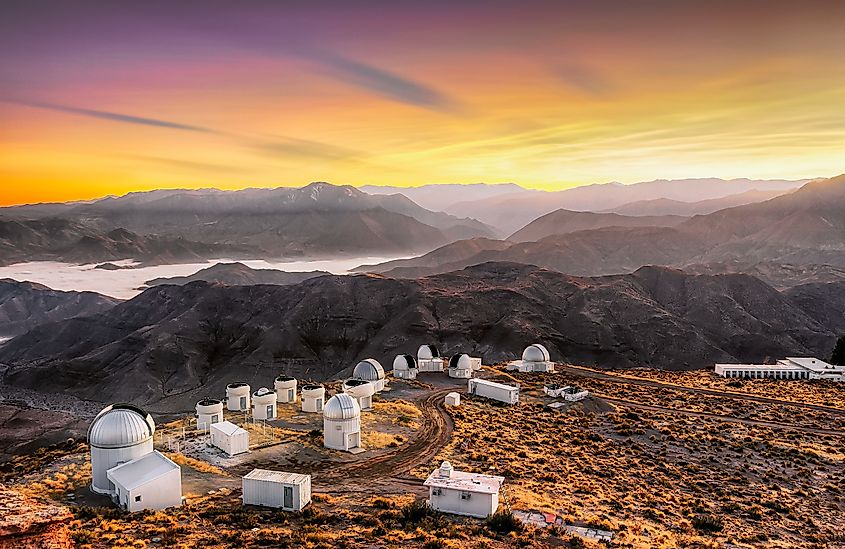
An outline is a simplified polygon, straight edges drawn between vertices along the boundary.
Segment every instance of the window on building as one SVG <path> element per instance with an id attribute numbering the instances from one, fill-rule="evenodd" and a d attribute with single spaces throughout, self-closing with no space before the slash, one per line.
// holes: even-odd
<path id="1" fill-rule="evenodd" d="M 467 492 L 462 492 L 461 495 L 461 499 L 464 500 L 469 500 L 471 497 L 471 493 Z"/>
<path id="2" fill-rule="evenodd" d="M 135 502 L 141 502 L 142 498 L 142 496 L 141 495 L 137 495 L 136 497 L 135 495 Z"/>
<path id="3" fill-rule="evenodd" d="M 440 488 L 432 488 L 432 496 L 441 496 L 442 494 L 442 489 Z"/>

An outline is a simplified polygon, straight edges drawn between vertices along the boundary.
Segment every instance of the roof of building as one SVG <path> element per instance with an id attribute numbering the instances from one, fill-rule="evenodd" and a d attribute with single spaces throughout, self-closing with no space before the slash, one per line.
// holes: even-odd
<path id="1" fill-rule="evenodd" d="M 301 484 L 309 480 L 311 475 L 268 470 L 256 468 L 242 478 L 244 479 L 265 481 L 277 483 L 290 484 Z"/>
<path id="2" fill-rule="evenodd" d="M 502 389 L 509 390 L 519 390 L 519 387 L 500 383 L 488 380 L 476 378 L 470 381 L 474 382 L 472 383 L 480 384 Z"/>
<path id="3" fill-rule="evenodd" d="M 225 421 L 221 422 L 215 423 L 210 426 L 210 430 L 214 430 L 218 431 L 224 435 L 231 436 L 235 434 L 239 434 L 240 432 L 247 433 L 246 430 L 229 421 Z"/>
<path id="4" fill-rule="evenodd" d="M 785 360 L 812 371 L 821 373 L 826 372 L 845 372 L 845 366 L 836 366 L 821 360 L 814 357 L 787 357 Z"/>
<path id="5" fill-rule="evenodd" d="M 93 419 L 88 431 L 88 440 L 91 445 L 100 448 L 112 449 L 130 447 L 150 440 L 155 432 L 155 424 L 150 414 L 135 406 L 128 404 L 115 404 L 106 407 Z"/>
<path id="6" fill-rule="evenodd" d="M 393 365 L 393 370 L 408 370 L 417 368 L 417 363 L 413 356 L 406 354 L 400 354 L 395 357 Z"/>
<path id="7" fill-rule="evenodd" d="M 525 349 L 522 355 L 522 360 L 526 362 L 546 362 L 550 361 L 550 356 L 548 351 L 542 344 L 532 344 Z"/>
<path id="8" fill-rule="evenodd" d="M 351 419 L 360 416 L 360 407 L 356 400 L 348 394 L 344 393 L 338 393 L 332 397 L 327 401 L 323 410 L 324 419 Z"/>
<path id="9" fill-rule="evenodd" d="M 430 360 L 434 358 L 438 358 L 440 356 L 439 351 L 435 345 L 424 344 L 419 347 L 417 354 L 418 359 L 426 360 Z"/>
<path id="10" fill-rule="evenodd" d="M 132 490 L 175 470 L 181 469 L 178 465 L 156 450 L 132 461 L 117 466 L 107 471 L 107 476 L 111 482 L 128 490 Z"/>
<path id="11" fill-rule="evenodd" d="M 368 358 L 359 362 L 355 367 L 353 373 L 353 377 L 369 381 L 377 381 L 385 378 L 385 373 L 383 368 L 379 362 L 372 358 Z"/>
<path id="12" fill-rule="evenodd" d="M 505 479 L 501 476 L 497 476 L 452 470 L 449 477 L 441 476 L 441 469 L 439 468 L 433 471 L 424 483 L 424 486 L 445 488 L 470 492 L 492 494 L 498 492 Z"/>
<path id="13" fill-rule="evenodd" d="M 472 364 L 470 355 L 464 354 L 455 354 L 450 358 L 448 367 L 451 369 L 472 369 Z"/>

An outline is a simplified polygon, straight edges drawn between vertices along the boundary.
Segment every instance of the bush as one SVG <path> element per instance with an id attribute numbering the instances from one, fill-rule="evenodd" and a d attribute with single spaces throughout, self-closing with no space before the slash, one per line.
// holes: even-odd
<path id="1" fill-rule="evenodd" d="M 697 515 L 692 520 L 692 524 L 695 529 L 701 532 L 717 532 L 723 530 L 723 522 L 719 517 L 715 517 L 711 515 Z"/>
<path id="2" fill-rule="evenodd" d="M 486 519 L 486 523 L 487 528 L 496 533 L 501 534 L 508 534 L 512 532 L 519 532 L 523 531 L 524 527 L 523 523 L 512 514 L 512 512 L 506 510 L 504 511 L 498 511 Z"/>
<path id="3" fill-rule="evenodd" d="M 430 507 L 426 500 L 417 500 L 401 508 L 401 520 L 403 524 L 415 524 L 429 517 L 435 517 L 439 515 L 439 513 Z"/>

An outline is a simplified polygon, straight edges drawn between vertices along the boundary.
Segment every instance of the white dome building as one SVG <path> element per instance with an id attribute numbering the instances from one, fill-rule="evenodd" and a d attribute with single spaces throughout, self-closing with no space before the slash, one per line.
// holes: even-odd
<path id="1" fill-rule="evenodd" d="M 319 413 L 323 411 L 325 399 L 325 389 L 322 385 L 316 384 L 307 384 L 302 386 L 301 393 L 301 401 L 302 411 L 308 413 Z"/>
<path id="2" fill-rule="evenodd" d="M 254 419 L 261 420 L 276 420 L 277 396 L 275 392 L 263 387 L 252 393 L 252 414 Z"/>
<path id="3" fill-rule="evenodd" d="M 354 398 L 357 402 L 361 410 L 368 410 L 372 409 L 372 398 L 375 393 L 375 387 L 372 382 L 354 378 L 346 380 L 343 384 L 343 391 Z"/>
<path id="4" fill-rule="evenodd" d="M 155 430 L 155 425 L 151 415 L 139 408 L 129 404 L 115 404 L 106 407 L 95 417 L 88 429 L 88 440 L 91 452 L 92 480 L 91 489 L 100 494 L 114 495 L 115 487 L 107 476 L 107 472 L 121 463 L 132 461 L 153 452 L 153 437 Z"/>
<path id="5" fill-rule="evenodd" d="M 291 403 L 295 403 L 297 399 L 297 380 L 292 377 L 281 375 L 274 380 L 274 386 L 277 397 L 277 403 L 282 404 Z"/>
<path id="6" fill-rule="evenodd" d="M 406 354 L 400 354 L 395 357 L 393 364 L 393 376 L 400 379 L 416 379 L 419 370 L 417 367 L 417 363 L 413 356 Z"/>
<path id="7" fill-rule="evenodd" d="M 522 360 L 514 361 L 507 364 L 507 370 L 522 372 L 554 372 L 554 364 L 550 359 L 549 351 L 542 344 L 533 344 L 526 347 L 522 355 Z"/>
<path id="8" fill-rule="evenodd" d="M 231 411 L 245 411 L 249 410 L 251 406 L 250 399 L 250 387 L 247 383 L 241 382 L 230 383 L 226 388 L 227 408 Z"/>
<path id="9" fill-rule="evenodd" d="M 223 421 L 223 411 L 224 407 L 221 400 L 207 398 L 200 401 L 196 404 L 197 429 L 202 430 L 208 430 L 211 424 L 217 423 Z"/>
<path id="10" fill-rule="evenodd" d="M 455 354 L 449 359 L 448 373 L 449 377 L 463 379 L 468 379 L 472 377 L 473 367 L 472 358 L 466 354 Z"/>
<path id="11" fill-rule="evenodd" d="M 425 344 L 420 346 L 417 352 L 417 366 L 420 372 L 442 372 L 444 369 L 444 361 L 441 357 L 438 349 L 435 345 Z"/>
<path id="12" fill-rule="evenodd" d="M 385 390 L 385 373 L 383 368 L 377 360 L 369 358 L 358 363 L 355 367 L 353 373 L 353 377 L 359 379 L 372 382 L 377 393 Z"/>
<path id="13" fill-rule="evenodd" d="M 361 446 L 361 424 L 360 419 L 361 411 L 356 399 L 345 393 L 339 393 L 329 399 L 323 411 L 324 423 L 324 447 L 342 451 L 350 451 Z"/>

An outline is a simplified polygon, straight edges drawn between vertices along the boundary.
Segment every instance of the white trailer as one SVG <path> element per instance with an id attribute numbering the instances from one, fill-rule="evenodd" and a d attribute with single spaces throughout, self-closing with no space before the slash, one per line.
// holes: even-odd
<path id="1" fill-rule="evenodd" d="M 244 505 L 255 505 L 278 508 L 289 511 L 300 511 L 311 502 L 311 476 L 309 475 L 259 469 L 255 469 L 242 478 L 242 497 Z"/>
<path id="2" fill-rule="evenodd" d="M 518 403 L 519 397 L 519 387 L 507 385 L 483 379 L 474 378 L 468 380 L 468 393 L 474 395 L 502 402 L 511 405 Z"/>
<path id="3" fill-rule="evenodd" d="M 211 444 L 224 451 L 227 455 L 232 456 L 249 451 L 249 436 L 246 430 L 228 421 L 224 421 L 210 425 L 210 430 Z"/>

